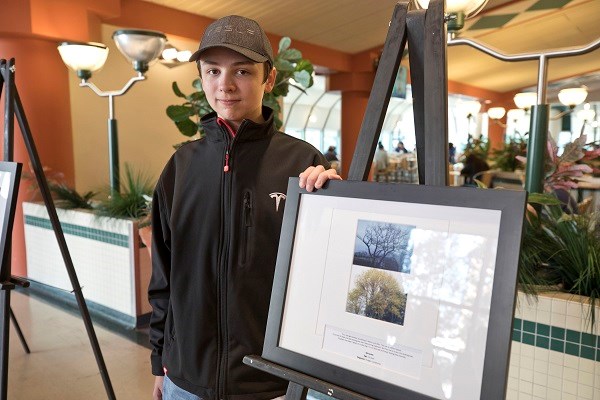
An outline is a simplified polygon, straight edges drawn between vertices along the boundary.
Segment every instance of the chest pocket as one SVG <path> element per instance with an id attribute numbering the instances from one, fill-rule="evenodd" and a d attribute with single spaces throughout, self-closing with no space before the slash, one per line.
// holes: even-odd
<path id="1" fill-rule="evenodd" d="M 250 248 L 251 250 L 250 241 L 250 235 L 251 229 L 253 225 L 253 200 L 252 195 L 250 191 L 245 191 L 243 197 L 242 213 L 241 234 L 241 239 L 240 248 L 241 250 L 240 261 L 243 267 L 246 265 L 250 256 Z"/>

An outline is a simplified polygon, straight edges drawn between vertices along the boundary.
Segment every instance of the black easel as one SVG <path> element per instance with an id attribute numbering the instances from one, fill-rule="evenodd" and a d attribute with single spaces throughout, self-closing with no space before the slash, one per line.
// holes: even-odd
<path id="1" fill-rule="evenodd" d="M 14 150 L 14 116 L 16 116 L 45 205 L 69 276 L 78 305 L 98 366 L 108 398 L 114 400 L 115 396 L 102 354 L 72 261 L 48 186 L 47 182 L 15 83 L 15 59 L 8 60 L 0 59 L 0 96 L 3 87 L 6 87 L 4 122 L 4 160 L 12 161 Z M 8 345 L 9 341 L 8 328 L 10 309 L 10 290 L 14 287 L 15 283 L 23 285 L 23 280 L 12 277 L 10 267 L 10 257 L 5 257 L 9 260 L 4 260 L 2 268 L 5 275 L 1 275 L 0 306 L 0 327 L 2 335 L 0 337 L 0 356 L 1 360 L 0 371 L 0 400 L 7 400 L 8 366 Z M 6 242 L 8 247 L 10 242 Z"/>
<path id="2" fill-rule="evenodd" d="M 397 71 L 408 39 L 410 44 L 409 55 L 418 164 L 419 184 L 439 186 L 447 186 L 448 181 L 447 72 L 446 49 L 446 32 L 444 12 L 444 0 L 431 0 L 427 10 L 409 10 L 410 0 L 402 0 L 395 7 L 360 131 L 349 171 L 348 179 L 358 181 L 367 179 L 389 102 Z M 286 400 L 304 400 L 309 388 L 342 400 L 373 400 L 368 397 L 263 359 L 257 356 L 246 356 L 243 360 L 245 364 L 290 381 L 286 395 Z"/>

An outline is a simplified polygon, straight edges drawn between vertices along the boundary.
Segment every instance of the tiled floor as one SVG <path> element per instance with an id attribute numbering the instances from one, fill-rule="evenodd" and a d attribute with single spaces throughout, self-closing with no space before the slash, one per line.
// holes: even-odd
<path id="1" fill-rule="evenodd" d="M 83 322 L 80 317 L 32 297 L 13 291 L 11 298 L 12 308 L 21 327 L 31 350 L 31 354 L 26 354 L 21 346 L 16 331 L 11 326 L 10 337 L 8 398 L 12 400 L 33 400 L 42 399 L 79 400 L 108 399 L 103 384 Z M 113 387 L 117 399 L 150 399 L 154 377 L 150 374 L 149 356 L 150 352 L 147 348 L 102 327 L 97 322 L 94 326 Z"/>

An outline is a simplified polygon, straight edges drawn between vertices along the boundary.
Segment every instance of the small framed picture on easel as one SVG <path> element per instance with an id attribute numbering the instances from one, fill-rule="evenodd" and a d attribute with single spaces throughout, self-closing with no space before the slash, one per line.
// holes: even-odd
<path id="1" fill-rule="evenodd" d="M 2 267 L 0 271 L 0 276 L 3 282 L 11 277 L 4 275 L 8 273 L 5 269 L 5 258 L 7 254 L 7 240 L 12 232 L 17 196 L 22 164 L 13 162 L 7 162 L 1 161 L 0 166 L 0 248 L 2 263 Z"/>

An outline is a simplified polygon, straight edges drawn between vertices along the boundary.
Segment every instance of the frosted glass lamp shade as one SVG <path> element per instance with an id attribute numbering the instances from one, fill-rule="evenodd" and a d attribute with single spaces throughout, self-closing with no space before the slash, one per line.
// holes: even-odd
<path id="1" fill-rule="evenodd" d="M 460 111 L 468 117 L 474 116 L 478 114 L 481 108 L 481 104 L 479 101 L 475 100 L 464 100 L 466 101 L 461 101 L 457 103 L 457 106 Z"/>
<path id="2" fill-rule="evenodd" d="M 82 79 L 87 79 L 91 77 L 92 72 L 99 70 L 105 64 L 109 50 L 105 45 L 100 43 L 62 42 L 57 47 L 60 55 L 63 61 L 68 67 L 77 72 L 78 76 Z"/>
<path id="3" fill-rule="evenodd" d="M 174 47 L 166 47 L 162 52 L 162 58 L 167 61 L 171 61 L 176 59 L 178 54 L 178 50 Z"/>
<path id="4" fill-rule="evenodd" d="M 113 33 L 112 37 L 118 49 L 128 60 L 132 62 L 135 70 L 141 73 L 148 71 L 148 64 L 160 56 L 166 44 L 167 40 L 166 36 L 161 32 L 146 30 L 118 30 Z"/>
<path id="5" fill-rule="evenodd" d="M 580 87 L 576 88 L 572 88 L 562 89 L 558 94 L 559 101 L 563 104 L 570 107 L 574 107 L 584 102 L 586 98 L 588 93 L 586 87 Z"/>
<path id="6" fill-rule="evenodd" d="M 466 19 L 470 18 L 474 16 L 482 10 L 488 0 L 446 0 L 446 12 L 451 13 L 457 13 L 461 12 L 464 13 Z M 429 0 L 417 0 L 417 5 L 424 9 L 428 8 Z"/>
<path id="7" fill-rule="evenodd" d="M 589 122 L 593 120 L 596 114 L 594 110 L 590 108 L 590 104 L 588 103 L 586 104 L 585 104 L 583 109 L 578 111 L 577 114 L 578 119 Z"/>
<path id="8" fill-rule="evenodd" d="M 503 118 L 506 112 L 506 110 L 502 107 L 490 107 L 487 112 L 489 117 L 490 118 L 496 120 Z"/>
<path id="9" fill-rule="evenodd" d="M 508 110 L 507 115 L 507 119 L 509 119 L 515 121 L 516 121 L 525 116 L 525 112 L 524 110 L 520 108 L 515 108 L 517 109 L 512 109 Z"/>
<path id="10" fill-rule="evenodd" d="M 537 103 L 537 94 L 532 92 L 522 92 L 516 94 L 513 99 L 517 107 L 527 110 Z"/>

